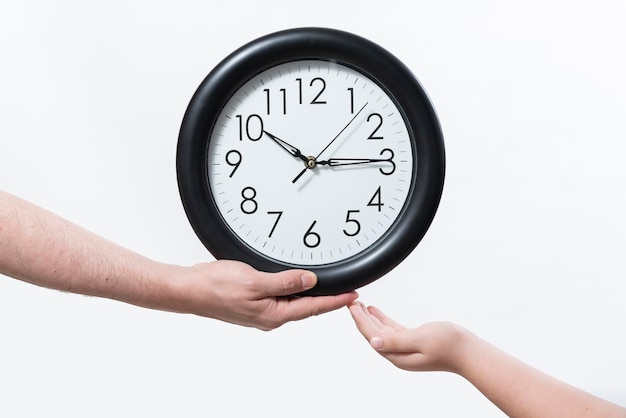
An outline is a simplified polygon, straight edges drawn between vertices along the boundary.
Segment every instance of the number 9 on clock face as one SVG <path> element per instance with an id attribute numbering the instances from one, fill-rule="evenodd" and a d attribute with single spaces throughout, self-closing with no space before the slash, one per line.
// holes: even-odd
<path id="1" fill-rule="evenodd" d="M 391 269 L 410 253 L 424 234 L 434 215 L 443 185 L 443 146 L 439 127 L 429 102 L 414 77 L 388 52 L 364 39 L 344 32 L 324 29 L 296 29 L 267 36 L 245 46 L 223 61 L 204 81 L 191 102 L 181 128 L 177 161 L 181 196 L 190 221 L 201 240 L 217 258 L 239 259 L 267 272 L 292 268 L 311 269 L 318 274 L 318 285 L 309 294 L 330 294 L 351 290 L 373 281 Z M 320 44 L 308 50 L 311 38 Z"/>

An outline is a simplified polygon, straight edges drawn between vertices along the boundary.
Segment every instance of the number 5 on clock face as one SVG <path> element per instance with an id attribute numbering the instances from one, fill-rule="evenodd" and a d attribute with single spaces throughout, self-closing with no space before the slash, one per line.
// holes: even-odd
<path id="1" fill-rule="evenodd" d="M 181 128 L 177 161 L 181 196 L 190 221 L 200 238 L 216 257 L 239 259 L 267 272 L 291 268 L 313 269 L 318 275 L 319 281 L 312 294 L 327 294 L 350 290 L 371 282 L 392 268 L 411 252 L 428 228 L 436 210 L 443 185 L 444 155 L 440 129 L 430 103 L 411 73 L 388 52 L 364 39 L 344 32 L 322 29 L 296 29 L 266 36 L 242 48 L 223 61 L 205 80 L 191 102 Z M 318 42 L 315 48 L 311 47 L 311 38 Z"/>

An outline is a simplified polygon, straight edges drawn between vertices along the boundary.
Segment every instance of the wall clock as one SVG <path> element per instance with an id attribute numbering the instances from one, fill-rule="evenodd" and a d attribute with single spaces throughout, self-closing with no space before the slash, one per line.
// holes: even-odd
<path id="1" fill-rule="evenodd" d="M 176 163 L 179 189 L 183 205 L 191 225 L 204 246 L 218 259 L 233 259 L 245 262 L 260 270 L 274 272 L 292 268 L 310 269 L 318 274 L 318 284 L 307 295 L 329 295 L 356 289 L 382 277 L 408 256 L 427 232 L 437 210 L 444 184 L 445 154 L 441 128 L 431 102 L 412 72 L 386 49 L 360 36 L 340 30 L 323 28 L 295 28 L 266 35 L 239 48 L 218 64 L 201 83 L 188 105 L 179 134 Z"/>

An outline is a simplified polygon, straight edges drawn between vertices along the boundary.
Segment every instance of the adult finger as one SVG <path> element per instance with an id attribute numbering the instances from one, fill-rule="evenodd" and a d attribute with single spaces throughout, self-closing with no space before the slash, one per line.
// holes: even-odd
<path id="1" fill-rule="evenodd" d="M 317 277 L 312 271 L 293 269 L 275 273 L 263 273 L 262 279 L 257 285 L 257 289 L 260 293 L 260 298 L 285 296 L 292 295 L 311 289 L 317 284 Z"/>
<path id="2" fill-rule="evenodd" d="M 347 306 L 359 297 L 356 291 L 341 294 L 328 296 L 311 296 L 280 300 L 278 303 L 278 309 L 282 314 L 283 319 L 290 321 L 303 319 L 312 316 L 323 314 Z"/>

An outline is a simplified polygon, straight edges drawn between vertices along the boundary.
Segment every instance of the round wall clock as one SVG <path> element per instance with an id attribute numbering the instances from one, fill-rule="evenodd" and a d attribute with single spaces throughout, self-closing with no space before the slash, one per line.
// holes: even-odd
<path id="1" fill-rule="evenodd" d="M 435 215 L 443 189 L 445 166 L 444 145 L 440 126 L 432 105 L 413 73 L 386 49 L 362 37 L 339 30 L 322 28 L 296 28 L 266 35 L 243 46 L 227 57 L 208 74 L 191 99 L 181 126 L 177 151 L 177 172 L 180 195 L 190 223 L 204 246 L 218 259 L 232 259 L 245 262 L 260 270 L 274 272 L 294 268 L 313 270 L 318 276 L 318 284 L 306 295 L 329 295 L 357 289 L 385 275 L 409 255 L 426 233 Z"/>

